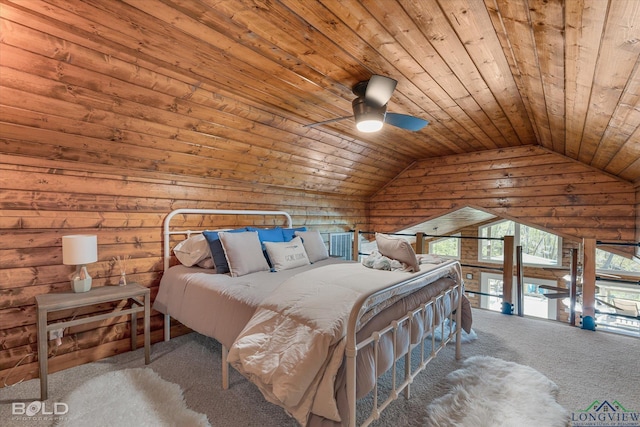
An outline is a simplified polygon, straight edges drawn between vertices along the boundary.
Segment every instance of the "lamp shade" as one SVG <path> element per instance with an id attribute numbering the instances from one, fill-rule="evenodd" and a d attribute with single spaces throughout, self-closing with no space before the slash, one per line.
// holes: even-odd
<path id="1" fill-rule="evenodd" d="M 98 258 L 97 255 L 97 235 L 69 235 L 62 237 L 63 264 L 68 265 L 81 265 L 96 262 Z"/>

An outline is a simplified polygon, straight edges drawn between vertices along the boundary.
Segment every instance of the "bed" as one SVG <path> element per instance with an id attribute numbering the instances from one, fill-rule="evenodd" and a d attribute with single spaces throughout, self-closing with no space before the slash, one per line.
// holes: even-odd
<path id="1" fill-rule="evenodd" d="M 409 398 L 412 379 L 452 340 L 456 340 L 456 359 L 460 358 L 461 330 L 470 330 L 470 307 L 464 295 L 459 262 L 428 259 L 422 265 L 414 254 L 413 268 L 384 271 L 329 256 L 325 248 L 319 246 L 313 231 L 292 228 L 291 218 L 286 212 L 179 209 L 170 213 L 164 221 L 164 272 L 153 308 L 165 314 L 165 339 L 170 340 L 170 317 L 174 318 L 186 326 L 221 343 L 223 388 L 228 388 L 228 368 L 230 364 L 258 387 L 267 400 L 282 407 L 302 425 L 316 426 L 370 424 L 402 392 Z M 225 274 L 195 265 L 172 265 L 172 236 L 179 235 L 189 238 L 201 232 L 210 238 L 211 231 L 178 228 L 170 223 L 177 216 L 183 220 L 190 215 L 213 215 L 270 216 L 283 218 L 283 233 L 288 234 L 296 244 L 262 242 L 262 237 L 274 232 L 276 228 L 219 233 L 231 271 Z M 254 240 L 257 235 L 269 260 L 269 269 L 233 269 L 232 265 L 242 265 L 247 252 L 256 251 Z M 379 377 L 392 373 L 391 393 L 379 397 Z M 365 396 L 370 400 L 372 409 L 368 415 L 356 417 L 358 400 Z M 300 261 L 298 254 L 279 252 L 284 247 L 306 253 L 308 259 Z M 403 375 L 397 375 L 397 360 L 404 360 Z M 230 242 L 248 242 L 251 238 L 250 244 L 234 249 Z M 174 255 L 179 253 L 179 244 L 173 248 Z M 400 241 L 388 239 L 394 246 Z M 403 259 L 404 252 L 395 258 Z"/>

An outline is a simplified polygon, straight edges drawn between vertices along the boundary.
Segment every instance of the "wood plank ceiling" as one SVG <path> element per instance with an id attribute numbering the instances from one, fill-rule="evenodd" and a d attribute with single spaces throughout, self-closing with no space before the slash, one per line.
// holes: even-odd
<path id="1" fill-rule="evenodd" d="M 61 108 L 47 113 L 60 116 L 58 124 L 70 135 L 67 141 L 48 142 L 59 160 L 76 160 L 79 144 L 94 154 L 84 162 L 107 163 L 141 174 L 147 171 L 225 179 L 348 195 L 369 197 L 418 159 L 536 144 L 640 186 L 640 1 L 636 0 L 286 0 L 82 0 L 2 0 L 2 89 L 58 99 Z M 427 127 L 415 133 L 387 125 L 378 134 L 359 133 L 350 119 L 310 128 L 305 125 L 351 114 L 352 86 L 374 74 L 384 75 L 399 80 L 388 111 L 413 115 L 431 121 Z M 87 123 L 87 127 L 65 126 L 74 115 Z M 13 52 L 20 48 L 33 52 L 33 58 Z M 37 74 L 41 81 L 27 80 L 23 74 Z M 19 104 L 4 112 L 18 116 Z M 79 107 L 73 112 L 68 102 Z"/>

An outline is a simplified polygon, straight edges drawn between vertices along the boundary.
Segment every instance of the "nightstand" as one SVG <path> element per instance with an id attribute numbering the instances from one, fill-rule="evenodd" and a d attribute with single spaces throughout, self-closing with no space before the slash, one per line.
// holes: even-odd
<path id="1" fill-rule="evenodd" d="M 131 346 L 134 351 L 137 346 L 137 313 L 144 311 L 144 332 L 145 364 L 150 364 L 150 289 L 137 284 L 131 284 L 124 286 L 105 286 L 92 289 L 88 292 L 78 293 L 69 292 L 44 294 L 36 296 L 37 316 L 37 325 L 38 355 L 40 373 L 41 401 L 47 400 L 48 388 L 47 384 L 48 362 L 48 331 L 56 330 L 106 319 L 119 316 L 131 315 Z M 108 313 L 101 313 L 67 321 L 48 324 L 48 313 L 56 311 L 66 310 L 98 304 L 127 300 L 131 308 L 118 308 Z"/>

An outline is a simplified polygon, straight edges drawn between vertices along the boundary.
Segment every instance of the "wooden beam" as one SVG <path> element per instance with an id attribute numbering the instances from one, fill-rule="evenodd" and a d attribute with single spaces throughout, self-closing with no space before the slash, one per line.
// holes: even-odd
<path id="1" fill-rule="evenodd" d="M 421 254 L 425 253 L 424 248 L 424 234 L 423 232 L 419 232 L 417 233 L 416 234 L 416 252 L 417 254 Z"/>
<path id="2" fill-rule="evenodd" d="M 503 281 L 503 293 L 502 314 L 513 314 L 513 278 L 514 256 L 514 236 L 504 236 L 504 258 Z"/>
<path id="3" fill-rule="evenodd" d="M 359 228 L 356 227 L 354 231 L 352 252 L 353 259 L 354 261 L 358 261 L 359 253 L 359 240 L 360 232 Z"/>

